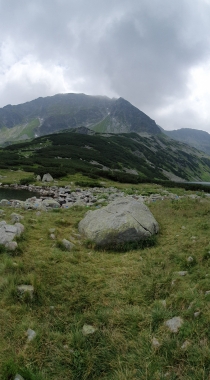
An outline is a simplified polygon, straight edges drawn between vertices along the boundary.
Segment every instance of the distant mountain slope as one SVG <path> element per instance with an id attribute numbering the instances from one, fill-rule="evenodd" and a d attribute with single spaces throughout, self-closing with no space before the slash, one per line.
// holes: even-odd
<path id="1" fill-rule="evenodd" d="M 163 134 L 151 135 L 144 137 L 136 133 L 118 134 L 97 134 L 84 127 L 71 131 L 43 136 L 37 138 L 32 141 L 19 144 L 11 145 L 4 149 L 0 149 L 0 168 L 9 168 L 13 170 L 22 168 L 27 171 L 31 171 L 41 175 L 49 171 L 55 177 L 63 176 L 69 173 L 74 173 L 79 172 L 94 178 L 103 177 L 107 177 L 118 181 L 135 183 L 146 179 L 153 180 L 164 180 L 169 179 L 178 181 L 187 180 L 210 180 L 210 159 L 206 155 L 187 145 L 170 139 Z"/>
<path id="2" fill-rule="evenodd" d="M 170 131 L 162 130 L 163 134 L 164 133 L 171 138 L 181 142 L 183 142 L 189 145 L 210 155 L 210 134 L 204 131 L 187 128 L 182 128 L 182 129 Z"/>
<path id="3" fill-rule="evenodd" d="M 32 137 L 50 134 L 66 129 L 77 128 L 83 126 L 88 127 L 96 131 L 117 133 L 122 132 L 128 133 L 131 132 L 146 132 L 152 134 L 160 133 L 160 129 L 153 120 L 130 103 L 122 98 L 116 99 L 112 99 L 102 96 L 91 96 L 83 94 L 59 94 L 54 96 L 43 98 L 39 98 L 26 103 L 14 106 L 8 105 L 0 109 L 0 144 L 32 138 Z"/>

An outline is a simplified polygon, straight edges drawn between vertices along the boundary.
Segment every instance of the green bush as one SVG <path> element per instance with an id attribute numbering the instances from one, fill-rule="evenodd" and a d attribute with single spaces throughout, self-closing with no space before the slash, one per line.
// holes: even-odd
<path id="1" fill-rule="evenodd" d="M 35 180 L 33 176 L 28 176 L 30 177 L 27 177 L 20 179 L 19 183 L 21 184 L 19 185 L 28 185 L 34 182 Z"/>

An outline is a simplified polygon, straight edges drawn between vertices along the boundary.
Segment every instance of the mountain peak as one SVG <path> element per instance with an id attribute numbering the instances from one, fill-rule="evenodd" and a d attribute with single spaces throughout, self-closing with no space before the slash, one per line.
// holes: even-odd
<path id="1" fill-rule="evenodd" d="M 4 108 L 0 108 L 0 144 L 12 139 L 18 140 L 25 136 L 28 138 L 41 135 L 50 134 L 62 130 L 76 128 L 83 126 L 98 132 L 125 133 L 134 132 L 139 133 L 146 132 L 150 134 L 156 134 L 160 133 L 160 129 L 152 119 L 122 97 L 115 99 L 111 99 L 106 96 L 92 96 L 81 93 L 76 94 L 72 93 L 66 94 L 57 94 L 53 96 L 43 97 L 18 105 L 8 105 Z M 3 132 L 6 126 L 7 133 Z"/>

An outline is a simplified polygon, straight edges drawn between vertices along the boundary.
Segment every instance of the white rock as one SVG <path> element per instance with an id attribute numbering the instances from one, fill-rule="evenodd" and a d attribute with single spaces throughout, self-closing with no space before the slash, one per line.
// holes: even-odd
<path id="1" fill-rule="evenodd" d="M 156 221 L 146 205 L 142 202 L 124 197 L 125 198 L 120 198 L 112 202 L 107 206 L 94 211 L 90 211 L 85 215 L 84 219 L 80 221 L 78 228 L 80 233 L 90 240 L 94 242 L 99 246 L 111 246 L 128 242 L 136 242 L 147 239 L 158 232 L 159 228 L 157 221 Z"/>
<path id="2" fill-rule="evenodd" d="M 160 300 L 160 302 L 162 305 L 162 306 L 166 308 L 166 300 Z"/>
<path id="3" fill-rule="evenodd" d="M 5 245 L 6 248 L 10 251 L 15 251 L 18 245 L 17 242 L 13 241 L 9 242 L 8 241 Z"/>
<path id="4" fill-rule="evenodd" d="M 194 261 L 193 257 L 191 256 L 190 255 L 187 259 L 187 263 L 188 261 L 189 263 Z"/>
<path id="5" fill-rule="evenodd" d="M 33 340 L 36 336 L 36 332 L 33 330 L 29 328 L 27 331 L 28 340 L 29 342 Z"/>
<path id="6" fill-rule="evenodd" d="M 95 332 L 97 329 L 90 325 L 86 324 L 84 324 L 83 327 L 82 332 L 84 336 L 89 335 L 95 333 Z"/>
<path id="7" fill-rule="evenodd" d="M 188 307 L 188 309 L 189 311 L 192 307 L 194 303 L 194 301 L 192 301 Z"/>
<path id="8" fill-rule="evenodd" d="M 187 340 L 182 344 L 181 348 L 184 349 L 185 349 L 190 346 L 190 342 Z"/>
<path id="9" fill-rule="evenodd" d="M 23 296 L 24 294 L 28 293 L 31 299 L 33 298 L 34 288 L 32 285 L 21 285 L 17 287 L 17 290 L 19 294 Z"/>
<path id="10" fill-rule="evenodd" d="M 177 272 L 173 272 L 176 274 L 180 276 L 184 276 L 189 272 L 185 271 L 179 271 Z"/>
<path id="11" fill-rule="evenodd" d="M 198 311 L 194 313 L 194 317 L 197 318 L 200 314 L 202 312 Z"/>
<path id="12" fill-rule="evenodd" d="M 165 324 L 169 329 L 172 332 L 177 333 L 179 329 L 182 325 L 183 323 L 183 319 L 180 317 L 174 317 L 171 319 L 166 321 Z"/>
<path id="13" fill-rule="evenodd" d="M 18 222 L 13 225 L 16 227 L 17 231 L 17 236 L 19 236 L 23 233 L 25 228 L 24 229 L 24 225 Z"/>
<path id="14" fill-rule="evenodd" d="M 48 173 L 46 175 L 45 173 L 42 179 L 42 182 L 49 182 L 53 181 L 53 177 Z"/>
<path id="15" fill-rule="evenodd" d="M 154 337 L 152 339 L 152 344 L 154 348 L 159 348 L 160 346 L 160 344 L 158 340 Z"/>
<path id="16" fill-rule="evenodd" d="M 24 380 L 24 379 L 20 374 L 16 374 L 14 380 Z"/>
<path id="17" fill-rule="evenodd" d="M 75 246 L 74 244 L 69 241 L 65 239 L 63 239 L 62 242 L 63 246 L 69 251 L 73 249 Z"/>
<path id="18" fill-rule="evenodd" d="M 13 213 L 11 215 L 11 219 L 12 223 L 19 222 L 23 219 L 23 216 L 19 214 Z"/>

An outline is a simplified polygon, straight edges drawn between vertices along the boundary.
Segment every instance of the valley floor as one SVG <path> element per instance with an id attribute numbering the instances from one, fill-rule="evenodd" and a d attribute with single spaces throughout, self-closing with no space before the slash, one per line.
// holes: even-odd
<path id="1" fill-rule="evenodd" d="M 210 378 L 210 332 L 209 328 L 210 308 L 210 276 L 209 272 L 210 258 L 210 199 L 203 194 L 198 198 L 192 198 L 157 200 L 149 204 L 150 209 L 161 227 L 156 246 L 142 250 L 132 250 L 125 253 L 110 251 L 97 251 L 78 235 L 77 225 L 88 209 L 81 207 L 75 207 L 66 210 L 61 209 L 38 213 L 34 210 L 14 210 L 24 217 L 23 222 L 26 230 L 18 242 L 18 250 L 13 254 L 9 254 L 2 249 L 0 257 L 0 329 L 1 333 L 0 350 L 0 379 L 14 379 L 16 373 L 22 375 L 25 380 L 58 379 L 98 380 L 169 379 L 198 380 Z M 170 331 L 165 322 L 174 317 L 180 317 L 183 323 L 176 333 Z M 33 297 L 18 294 L 17 287 L 24 284 L 34 287 Z M 151 185 L 126 189 L 128 193 L 149 194 Z M 70 239 L 75 245 L 75 249 L 69 252 L 62 249 L 60 242 L 63 238 Z M 1 218 L 9 222 L 10 216 L 14 209 L 3 206 Z M 35 331 L 36 337 L 28 342 L 27 333 L 28 329 Z M 86 324 L 93 328 L 90 334 L 83 333 Z M 176 189 L 179 196 L 186 192 Z M 159 192 L 165 191 L 159 187 Z"/>

